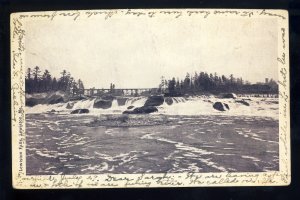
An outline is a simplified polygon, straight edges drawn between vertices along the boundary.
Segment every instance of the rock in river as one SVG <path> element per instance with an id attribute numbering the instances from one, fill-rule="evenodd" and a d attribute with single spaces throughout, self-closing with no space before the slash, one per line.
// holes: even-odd
<path id="1" fill-rule="evenodd" d="M 128 100 L 128 98 L 118 97 L 117 100 L 118 105 L 120 106 L 124 106 L 125 105 L 127 100 Z"/>
<path id="2" fill-rule="evenodd" d="M 166 99 L 165 97 L 165 101 L 168 105 L 172 105 L 173 103 L 173 99 L 171 97 L 167 97 Z"/>
<path id="3" fill-rule="evenodd" d="M 93 106 L 94 108 L 98 108 L 107 109 L 111 107 L 112 105 L 112 100 L 96 99 Z"/>
<path id="4" fill-rule="evenodd" d="M 55 92 L 41 93 L 27 94 L 26 93 L 26 98 L 25 105 L 30 107 L 34 106 L 38 104 L 53 104 L 66 102 L 68 97 L 67 97 L 68 95 L 66 93 L 59 91 Z"/>
<path id="5" fill-rule="evenodd" d="M 223 98 L 233 98 L 233 99 L 237 98 L 237 95 L 234 93 L 226 93 L 228 94 L 223 94 Z"/>
<path id="6" fill-rule="evenodd" d="M 251 105 L 247 102 L 243 100 L 238 100 L 235 102 L 240 103 L 246 106 L 250 106 Z"/>
<path id="7" fill-rule="evenodd" d="M 68 102 L 66 106 L 66 109 L 72 109 L 74 105 L 74 103 L 72 103 Z"/>
<path id="8" fill-rule="evenodd" d="M 65 101 L 64 97 L 67 95 L 63 93 L 59 91 L 60 92 L 55 92 L 51 93 L 45 98 L 45 102 L 43 103 L 48 104 L 54 104 L 66 102 Z"/>
<path id="9" fill-rule="evenodd" d="M 144 105 L 145 106 L 159 106 L 163 104 L 164 102 L 164 97 L 162 96 L 149 96 Z"/>
<path id="10" fill-rule="evenodd" d="M 31 107 L 32 107 L 40 103 L 39 99 L 33 98 L 26 98 L 25 105 Z"/>
<path id="11" fill-rule="evenodd" d="M 78 109 L 74 110 L 70 113 L 73 114 L 78 114 L 89 113 L 89 110 L 87 109 Z"/>
<path id="12" fill-rule="evenodd" d="M 213 108 L 220 111 L 224 111 L 229 110 L 229 108 L 228 104 L 220 102 L 217 102 L 213 104 Z"/>
<path id="13" fill-rule="evenodd" d="M 122 113 L 124 114 L 146 114 L 156 112 L 159 110 L 156 107 L 152 106 L 143 106 L 141 107 L 136 108 L 133 110 L 127 110 Z"/>

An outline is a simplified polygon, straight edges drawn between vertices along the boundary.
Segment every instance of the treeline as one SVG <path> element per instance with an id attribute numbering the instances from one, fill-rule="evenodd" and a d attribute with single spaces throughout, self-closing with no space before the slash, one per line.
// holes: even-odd
<path id="1" fill-rule="evenodd" d="M 232 73 L 228 78 L 224 75 L 218 76 L 217 73 L 212 74 L 212 73 L 209 74 L 205 72 L 201 72 L 199 73 L 195 72 L 195 74 L 191 75 L 187 73 L 184 79 L 181 79 L 173 77 L 172 79 L 168 80 L 161 76 L 161 82 L 159 85 L 159 90 L 168 96 L 180 96 L 186 94 L 193 94 L 206 93 L 206 92 L 218 94 L 219 93 L 230 92 L 243 94 L 244 93 L 269 94 L 278 94 L 278 84 L 272 79 L 268 80 L 264 83 L 260 83 L 252 84 L 247 81 L 245 81 L 241 78 L 236 78 Z"/>
<path id="2" fill-rule="evenodd" d="M 79 78 L 77 81 L 72 77 L 70 73 L 65 70 L 64 70 L 60 73 L 61 75 L 59 78 L 53 77 L 47 69 L 43 72 L 42 72 L 38 66 L 37 66 L 32 69 L 30 68 L 27 69 L 25 80 L 25 92 L 28 93 L 38 93 L 54 91 L 61 91 L 74 94 L 82 94 L 84 89 L 84 87 L 83 83 Z"/>

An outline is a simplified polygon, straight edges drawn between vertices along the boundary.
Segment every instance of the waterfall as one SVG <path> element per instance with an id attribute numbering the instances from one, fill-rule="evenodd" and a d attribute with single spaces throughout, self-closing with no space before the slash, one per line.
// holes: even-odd
<path id="1" fill-rule="evenodd" d="M 233 99 L 223 99 L 217 98 L 213 96 L 201 96 L 199 97 L 191 97 L 187 99 L 183 97 L 170 97 L 173 101 L 170 105 L 165 102 L 161 105 L 157 107 L 158 111 L 157 114 L 174 115 L 215 115 L 213 114 L 222 115 L 230 115 L 234 116 L 241 115 L 266 116 L 270 116 L 275 118 L 279 116 L 278 103 L 278 98 L 268 99 L 268 101 L 262 98 L 251 97 L 249 101 L 249 106 L 244 105 L 240 103 Z M 112 106 L 107 109 L 98 109 L 94 108 L 94 103 L 96 98 L 89 99 L 77 101 L 71 101 L 66 103 L 50 104 L 41 104 L 31 107 L 26 107 L 26 113 L 51 113 L 55 112 L 62 113 L 69 113 L 73 110 L 78 109 L 89 109 L 90 114 L 120 114 L 126 110 L 127 110 L 128 106 L 140 107 L 144 106 L 145 102 L 147 101 L 147 97 L 128 97 L 124 106 L 119 106 L 117 101 L 115 98 L 112 102 Z M 230 108 L 228 111 L 224 112 L 219 111 L 213 108 L 213 104 L 218 101 L 228 104 Z M 74 106 L 70 109 L 66 109 L 67 105 L 71 105 L 74 104 Z"/>
<path id="2" fill-rule="evenodd" d="M 111 110 L 112 109 L 117 108 L 118 107 L 118 103 L 116 99 L 115 98 L 112 102 Z"/>
<path id="3" fill-rule="evenodd" d="M 75 103 L 73 107 L 73 111 L 75 109 L 92 109 L 94 104 L 95 99 L 90 99 L 88 100 L 82 100 Z"/>
<path id="4" fill-rule="evenodd" d="M 182 97 L 172 97 L 173 102 L 175 103 L 186 102 L 186 100 Z"/>
<path id="5" fill-rule="evenodd" d="M 139 107 L 144 106 L 145 103 L 147 99 L 146 97 L 132 97 L 134 98 L 127 99 L 126 103 L 124 104 L 128 107 L 129 106 Z"/>

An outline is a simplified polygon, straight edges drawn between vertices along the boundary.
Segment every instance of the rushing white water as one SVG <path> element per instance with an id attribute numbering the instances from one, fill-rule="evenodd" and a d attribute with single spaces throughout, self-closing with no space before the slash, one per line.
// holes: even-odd
<path id="1" fill-rule="evenodd" d="M 83 108 L 89 109 L 93 109 L 93 107 L 95 99 L 90 99 L 88 100 L 83 100 L 79 101 L 74 104 L 73 109 L 85 109 Z"/>
<path id="2" fill-rule="evenodd" d="M 148 173 L 211 172 L 256 172 L 279 171 L 279 148 L 278 121 L 271 118 L 262 117 L 207 115 L 187 116 L 177 115 L 169 116 L 151 115 L 129 116 L 134 119 L 139 118 L 140 122 L 147 119 L 154 120 L 169 118 L 169 123 L 157 125 L 123 127 L 102 125 L 90 126 L 95 117 L 84 114 L 80 115 L 71 115 L 67 113 L 54 115 L 48 114 L 28 114 L 26 121 L 26 169 L 27 175 L 78 174 L 120 173 Z"/>
<path id="3" fill-rule="evenodd" d="M 140 107 L 144 105 L 147 99 L 146 97 L 132 97 L 134 98 L 130 98 L 126 100 L 125 106 L 127 107 L 129 106 Z"/>
<path id="4" fill-rule="evenodd" d="M 112 103 L 111 109 L 114 109 L 118 107 L 118 103 L 117 100 L 113 100 Z"/>
<path id="5" fill-rule="evenodd" d="M 264 116 L 273 118 L 278 119 L 279 113 L 278 98 L 264 98 L 252 97 L 246 100 L 250 105 L 250 106 L 243 105 L 242 103 L 237 103 L 235 99 L 219 99 L 212 96 L 211 97 L 201 96 L 197 96 L 195 97 L 190 97 L 186 98 L 182 97 L 172 97 L 173 104 L 169 105 L 165 102 L 160 106 L 158 106 L 158 112 L 154 114 L 177 115 L 224 115 L 235 116 L 239 115 L 254 116 Z M 93 107 L 95 99 L 81 100 L 76 102 L 62 103 L 50 105 L 37 105 L 33 107 L 26 107 L 26 113 L 44 113 L 49 112 L 54 110 L 60 112 L 67 113 L 72 110 L 85 108 L 90 110 L 90 114 L 120 114 L 124 111 L 128 109 L 129 106 L 133 106 L 134 108 L 143 106 L 148 98 L 146 97 L 131 97 L 126 100 L 125 105 L 119 106 L 117 100 L 112 100 L 112 106 L 108 109 L 95 108 Z M 213 108 L 213 103 L 217 102 L 219 101 L 228 104 L 230 108 L 228 111 L 218 111 Z M 74 104 L 73 109 L 67 109 L 68 104 Z"/>
<path id="6" fill-rule="evenodd" d="M 165 102 L 159 109 L 159 113 L 171 115 L 200 115 L 198 114 L 207 115 L 234 115 L 234 116 L 238 115 L 261 116 L 265 116 L 269 117 L 278 118 L 279 113 L 278 111 L 279 107 L 277 103 L 278 103 L 278 99 L 253 98 L 249 101 L 250 107 L 237 102 L 233 99 L 218 99 L 213 97 L 209 98 L 202 98 L 197 97 L 195 98 L 190 98 L 184 102 L 180 101 L 179 100 L 177 104 L 175 100 L 178 98 L 173 98 L 173 104 L 169 105 Z M 230 108 L 229 110 L 224 112 L 216 110 L 213 108 L 212 104 L 219 101 L 228 104 Z"/>

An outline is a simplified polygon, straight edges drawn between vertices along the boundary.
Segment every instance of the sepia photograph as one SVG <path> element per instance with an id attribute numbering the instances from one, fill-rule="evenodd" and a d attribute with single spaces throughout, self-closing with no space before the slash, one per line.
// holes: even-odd
<path id="1" fill-rule="evenodd" d="M 12 84 L 12 97 L 16 99 L 12 107 L 12 121 L 16 123 L 16 133 L 13 138 L 13 159 L 16 163 L 15 177 L 27 177 L 15 183 L 31 188 L 37 187 L 78 187 L 64 177 L 77 175 L 92 180 L 93 175 L 97 175 L 108 183 L 86 185 L 82 187 L 125 187 L 118 183 L 125 181 L 125 186 L 132 187 L 209 185 L 213 183 L 201 179 L 218 178 L 218 174 L 226 176 L 214 185 L 230 184 L 237 185 L 251 184 L 256 185 L 288 184 L 290 179 L 289 170 L 289 104 L 285 103 L 289 97 L 288 72 L 288 63 L 287 12 L 271 10 L 193 10 L 184 9 L 162 10 L 126 10 L 61 11 L 29 13 L 17 13 L 13 19 L 12 42 L 15 46 L 12 50 L 12 76 L 20 76 Z M 135 180 L 118 175 L 140 176 L 139 180 L 155 181 L 155 185 L 139 183 Z M 243 182 L 237 182 L 239 178 L 251 178 Z M 41 186 L 37 182 L 52 182 Z M 162 175 L 162 178 L 154 179 L 155 175 Z M 34 181 L 28 177 L 40 177 Z M 28 186 L 25 181 L 35 182 Z M 61 177 L 53 182 L 52 177 Z"/>

